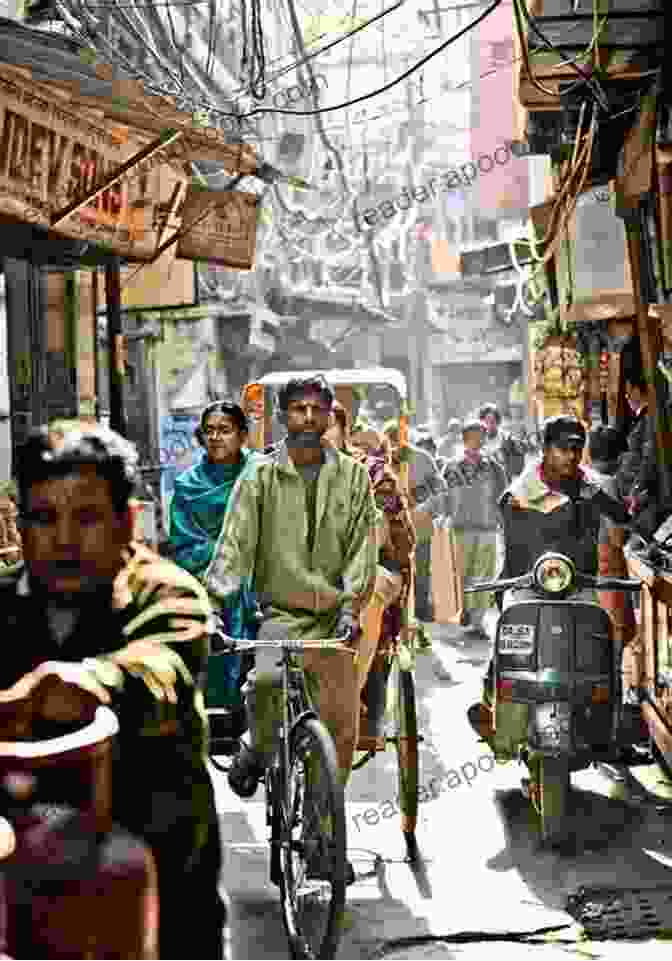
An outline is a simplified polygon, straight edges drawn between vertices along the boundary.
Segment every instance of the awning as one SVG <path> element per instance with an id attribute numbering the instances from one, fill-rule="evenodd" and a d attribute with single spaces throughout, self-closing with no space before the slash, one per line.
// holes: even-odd
<path id="1" fill-rule="evenodd" d="M 404 375 L 398 369 L 372 366 L 364 368 L 309 370 L 291 371 L 292 378 L 306 379 L 321 375 L 325 378 L 331 387 L 345 386 L 388 385 L 394 388 L 404 400 L 407 396 L 407 387 Z M 261 377 L 259 382 L 266 385 L 275 387 L 284 385 L 288 379 L 287 371 L 270 373 Z"/>
<path id="2" fill-rule="evenodd" d="M 330 316 L 337 318 L 345 318 L 351 321 L 353 327 L 358 325 L 383 327 L 387 325 L 399 322 L 399 317 L 364 302 L 359 291 L 353 293 L 352 289 L 331 287 L 316 294 L 312 294 L 305 290 L 276 287 L 271 288 L 266 297 L 267 306 L 280 316 L 297 316 L 302 318 L 319 319 Z"/>
<path id="3" fill-rule="evenodd" d="M 171 98 L 150 95 L 141 83 L 119 68 L 100 61 L 90 64 L 90 51 L 72 39 L 25 27 L 11 20 L 0 18 L 0 77 L 10 78 L 16 73 L 56 92 L 66 105 L 90 110 L 102 120 L 132 128 L 133 133 L 143 132 L 150 140 L 169 129 L 183 131 L 183 141 L 191 160 L 216 160 L 232 173 L 254 173 L 257 165 L 253 147 L 230 143 L 225 132 L 214 128 L 195 125 L 192 113 L 178 110 Z"/>
<path id="4" fill-rule="evenodd" d="M 602 291 L 596 293 L 594 297 L 584 299 L 572 305 L 566 309 L 566 318 L 569 323 L 592 323 L 605 320 L 611 320 L 626 319 L 634 316 L 636 312 L 633 294 L 620 291 Z"/>
<path id="5" fill-rule="evenodd" d="M 197 191 L 190 165 L 193 160 L 215 161 L 238 177 L 259 172 L 253 147 L 229 143 L 223 131 L 199 126 L 190 113 L 178 110 L 168 98 L 149 95 L 140 83 L 111 65 L 88 62 L 88 50 L 69 39 L 28 28 L 0 18 L 0 223 L 11 227 L 0 240 L 0 247 L 10 256 L 24 257 L 34 263 L 61 266 L 103 262 L 111 255 L 129 261 L 154 262 L 165 250 L 188 259 L 219 258 L 223 263 L 249 269 L 253 261 L 256 238 L 256 195 L 233 191 Z"/>

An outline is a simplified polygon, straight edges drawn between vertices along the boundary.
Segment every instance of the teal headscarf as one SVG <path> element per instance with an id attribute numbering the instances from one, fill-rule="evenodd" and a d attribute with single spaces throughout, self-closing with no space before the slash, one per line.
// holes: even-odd
<path id="1" fill-rule="evenodd" d="M 250 450 L 242 449 L 240 463 L 232 465 L 211 463 L 205 453 L 200 462 L 176 478 L 175 489 L 170 512 L 170 539 L 175 549 L 176 562 L 196 576 L 204 574 L 212 558 L 215 543 L 221 529 L 235 482 L 249 466 L 255 455 Z"/>
<path id="2" fill-rule="evenodd" d="M 176 478 L 175 489 L 170 512 L 170 540 L 175 547 L 175 562 L 199 578 L 204 575 L 211 561 L 215 545 L 225 518 L 233 489 L 237 481 L 252 472 L 254 464 L 259 454 L 243 448 L 240 462 L 234 465 L 210 463 L 205 453 L 200 462 Z M 240 704 L 239 682 L 241 658 L 237 654 L 214 658 L 208 672 L 206 703 L 211 706 L 236 706 Z M 221 612 L 227 633 L 234 637 L 252 639 L 256 636 L 258 626 L 255 616 L 257 607 L 254 593 L 250 585 L 242 588 L 238 594 L 227 599 L 227 604 Z"/>

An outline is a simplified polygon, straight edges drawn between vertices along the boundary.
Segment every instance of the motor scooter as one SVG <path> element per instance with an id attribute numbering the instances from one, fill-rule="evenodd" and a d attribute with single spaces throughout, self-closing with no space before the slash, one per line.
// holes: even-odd
<path id="1" fill-rule="evenodd" d="M 632 762 L 632 751 L 649 738 L 637 708 L 623 704 L 620 651 L 614 641 L 610 617 L 592 596 L 592 590 L 639 591 L 640 581 L 610 577 L 598 577 L 578 572 L 569 556 L 549 551 L 538 558 L 531 571 L 516 577 L 484 582 L 465 587 L 465 593 L 515 591 L 511 603 L 505 604 L 497 625 L 492 665 L 494 738 L 488 738 L 497 760 L 525 760 L 531 772 L 530 798 L 541 819 L 542 844 L 551 847 L 569 842 L 572 834 L 570 805 L 571 773 L 598 763 Z"/>

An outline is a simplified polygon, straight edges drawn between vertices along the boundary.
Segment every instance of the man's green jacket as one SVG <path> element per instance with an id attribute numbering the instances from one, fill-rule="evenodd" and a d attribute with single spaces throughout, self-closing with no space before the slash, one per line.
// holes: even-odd
<path id="1" fill-rule="evenodd" d="M 295 638 L 331 637 L 341 609 L 351 607 L 355 614 L 369 601 L 375 579 L 377 558 L 377 514 L 367 468 L 333 449 L 325 449 L 317 486 L 313 550 L 309 546 L 309 525 L 304 482 L 292 461 L 284 442 L 257 462 L 253 474 L 240 479 L 232 495 L 229 509 L 206 578 L 206 588 L 220 602 L 243 584 L 254 582 L 256 593 L 269 618 L 287 623 L 288 636 Z"/>

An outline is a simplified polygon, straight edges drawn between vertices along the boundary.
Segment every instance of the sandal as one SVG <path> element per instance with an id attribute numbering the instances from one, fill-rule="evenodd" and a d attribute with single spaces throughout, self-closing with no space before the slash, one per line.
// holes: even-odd
<path id="1" fill-rule="evenodd" d="M 479 738 L 486 741 L 495 736 L 495 730 L 493 722 L 493 713 L 491 709 L 482 703 L 478 703 L 473 705 L 468 709 L 467 714 L 468 720 L 472 728 L 479 736 Z"/>
<path id="2" fill-rule="evenodd" d="M 250 798 L 256 793 L 259 784 L 265 774 L 265 768 L 257 753 L 242 741 L 239 753 L 235 756 L 228 773 L 228 783 L 232 790 L 240 797 L 245 799 Z"/>

